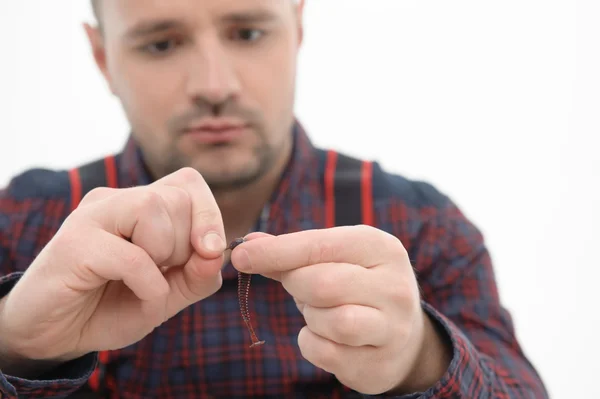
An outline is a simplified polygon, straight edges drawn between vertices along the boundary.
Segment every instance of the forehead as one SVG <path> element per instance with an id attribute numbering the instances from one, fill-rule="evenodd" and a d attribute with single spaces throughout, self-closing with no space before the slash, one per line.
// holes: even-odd
<path id="1" fill-rule="evenodd" d="M 289 13 L 292 5 L 296 4 L 296 0 L 102 0 L 101 5 L 104 25 L 112 26 L 121 31 L 134 24 L 149 22 L 158 19 L 174 19 L 185 20 L 191 23 L 208 23 L 224 19 L 233 14 L 237 14 L 263 12 L 282 17 Z"/>

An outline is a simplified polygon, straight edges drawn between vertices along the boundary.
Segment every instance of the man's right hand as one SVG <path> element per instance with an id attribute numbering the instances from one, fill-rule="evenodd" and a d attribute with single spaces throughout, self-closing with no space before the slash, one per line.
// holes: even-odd
<path id="1" fill-rule="evenodd" d="M 189 168 L 184 168 L 147 186 L 123 189 L 95 189 L 85 196 L 80 205 L 66 220 L 58 232 L 40 253 L 8 295 L 0 301 L 0 353 L 4 359 L 58 363 L 77 358 L 93 351 L 118 349 L 137 342 L 184 308 L 215 293 L 222 285 L 221 270 L 226 243 L 221 213 L 209 188 L 198 172 Z"/>

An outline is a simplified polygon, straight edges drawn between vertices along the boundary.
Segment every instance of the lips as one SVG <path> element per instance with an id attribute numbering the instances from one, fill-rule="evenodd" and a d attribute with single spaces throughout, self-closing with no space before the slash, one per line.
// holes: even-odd
<path id="1" fill-rule="evenodd" d="M 220 144 L 232 142 L 242 136 L 248 129 L 248 125 L 246 124 L 235 121 L 223 120 L 218 120 L 207 120 L 196 124 L 192 124 L 184 129 L 184 134 L 194 141 L 197 142 L 207 144 Z"/>

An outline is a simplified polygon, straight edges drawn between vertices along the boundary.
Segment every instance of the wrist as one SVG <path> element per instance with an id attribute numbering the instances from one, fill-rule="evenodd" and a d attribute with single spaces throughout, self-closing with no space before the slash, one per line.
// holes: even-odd
<path id="1" fill-rule="evenodd" d="M 18 350 L 19 346 L 18 337 L 13 337 L 3 326 L 7 326 L 3 317 L 5 304 L 8 297 L 0 298 L 0 369 L 5 374 L 26 379 L 32 379 L 53 369 L 62 364 L 63 360 L 47 359 L 34 359 L 26 355 L 22 351 Z"/>
<path id="2" fill-rule="evenodd" d="M 452 360 L 453 352 L 452 343 L 441 327 L 424 310 L 422 314 L 423 322 L 423 333 L 420 348 L 412 369 L 410 373 L 403 380 L 391 393 L 400 395 L 426 391 L 440 381 L 448 369 Z"/>
<path id="3" fill-rule="evenodd" d="M 54 360 L 37 360 L 24 357 L 6 350 L 4 347 L 0 347 L 0 368 L 4 374 L 25 379 L 36 379 L 41 375 L 50 371 L 64 363 L 62 361 Z"/>

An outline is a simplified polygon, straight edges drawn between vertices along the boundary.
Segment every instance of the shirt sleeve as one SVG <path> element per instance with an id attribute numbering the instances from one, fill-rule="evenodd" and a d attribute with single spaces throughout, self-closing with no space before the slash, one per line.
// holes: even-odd
<path id="1" fill-rule="evenodd" d="M 84 385 L 87 381 L 96 367 L 97 361 L 97 353 L 92 353 L 68 362 L 34 380 L 25 379 L 5 374 L 0 371 L 0 397 L 14 399 L 29 399 L 50 397 L 54 399 L 66 397 Z M 0 297 L 7 295 L 23 274 L 22 272 L 16 272 L 0 278 Z"/>
<path id="2" fill-rule="evenodd" d="M 516 338 L 511 315 L 501 306 L 491 259 L 480 232 L 453 203 L 446 199 L 446 203 L 437 216 L 423 228 L 420 235 L 419 248 L 414 254 L 416 259 L 411 258 L 419 267 L 416 271 L 422 293 L 422 307 L 451 343 L 453 350 L 453 357 L 445 375 L 433 386 L 426 391 L 403 396 L 377 395 L 361 395 L 365 398 L 426 399 L 440 398 L 481 399 L 548 399 L 548 394 L 540 377 L 531 363 L 526 357 Z"/>
<path id="3" fill-rule="evenodd" d="M 31 176 L 12 180 L 9 186 L 0 190 L 0 298 L 6 296 L 19 280 L 28 266 L 37 241 L 41 239 L 46 227 L 61 223 L 57 210 L 56 201 L 49 201 L 38 195 L 41 185 L 32 183 Z M 0 398 L 20 399 L 47 398 L 64 398 L 85 385 L 97 365 L 97 353 L 91 353 L 85 356 L 65 363 L 51 371 L 32 380 L 9 375 L 0 370 Z M 46 187 L 56 190 L 56 182 L 46 178 Z M 40 223 L 41 219 L 45 221 L 44 227 Z"/>
<path id="4" fill-rule="evenodd" d="M 92 353 L 66 363 L 46 374 L 34 380 L 25 379 L 5 374 L 0 371 L 0 386 L 1 398 L 20 399 L 41 398 L 50 397 L 54 399 L 66 397 L 84 385 L 87 381 L 96 367 L 97 361 L 97 353 Z M 7 295 L 23 274 L 22 272 L 16 272 L 0 278 L 0 297 Z"/>

